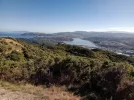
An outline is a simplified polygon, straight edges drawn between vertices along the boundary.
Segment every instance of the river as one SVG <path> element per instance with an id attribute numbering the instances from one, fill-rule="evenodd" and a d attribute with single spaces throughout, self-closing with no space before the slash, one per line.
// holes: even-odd
<path id="1" fill-rule="evenodd" d="M 64 43 L 72 45 L 76 45 L 89 47 L 96 48 L 97 47 L 93 42 L 85 40 L 78 38 L 73 38 L 73 41 L 64 41 Z"/>

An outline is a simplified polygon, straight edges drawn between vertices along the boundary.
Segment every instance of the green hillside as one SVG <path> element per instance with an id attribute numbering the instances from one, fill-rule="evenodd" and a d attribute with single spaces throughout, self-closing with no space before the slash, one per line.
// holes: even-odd
<path id="1" fill-rule="evenodd" d="M 59 44 L 51 46 L 39 45 L 35 45 L 29 44 L 23 41 L 10 38 L 0 38 L 0 80 L 9 82 L 22 84 L 29 83 L 35 85 L 45 85 L 46 87 L 50 87 L 54 85 L 62 86 L 66 86 L 67 90 L 81 96 L 85 100 L 134 100 L 134 57 L 127 57 L 122 55 L 118 55 L 112 52 L 105 51 L 98 49 L 89 50 L 89 49 L 81 47 L 62 44 Z"/>

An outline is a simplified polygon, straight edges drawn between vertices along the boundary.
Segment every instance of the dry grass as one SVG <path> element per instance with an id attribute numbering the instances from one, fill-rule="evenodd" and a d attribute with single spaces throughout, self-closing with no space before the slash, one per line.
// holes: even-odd
<path id="1" fill-rule="evenodd" d="M 1 44 L 4 43 L 3 45 L 7 44 L 6 45 L 8 46 L 8 50 L 6 50 L 5 54 L 6 52 L 6 54 L 10 53 L 15 50 L 15 51 L 20 52 L 22 52 L 22 50 L 24 47 L 24 46 L 12 39 L 4 38 L 0 38 L 0 42 Z"/>
<path id="2" fill-rule="evenodd" d="M 6 82 L 2 82 L 1 80 L 0 85 L 0 97 L 5 96 L 6 98 L 6 99 L 4 98 L 3 100 L 9 100 L 7 99 L 9 95 L 10 97 L 9 96 L 10 100 L 80 100 L 80 97 L 78 96 L 76 96 L 72 93 L 67 92 L 65 88 L 66 87 L 61 87 L 53 86 L 49 88 L 46 88 L 42 86 L 34 86 L 29 84 L 21 85 L 13 84 Z M 13 98 L 15 97 L 18 99 Z M 0 99 L 1 100 L 3 99 L 0 98 Z M 1 92 L 2 91 L 4 92 Z"/>

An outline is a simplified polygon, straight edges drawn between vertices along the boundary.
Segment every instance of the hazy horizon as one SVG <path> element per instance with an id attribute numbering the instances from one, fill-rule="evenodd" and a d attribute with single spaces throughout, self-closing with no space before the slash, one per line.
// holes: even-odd
<path id="1" fill-rule="evenodd" d="M 9 34 L 9 33 L 13 34 L 17 34 L 30 33 L 37 33 L 41 34 L 39 33 L 46 34 L 50 34 L 59 33 L 63 33 L 66 32 L 64 33 L 69 32 L 73 32 L 71 33 L 76 32 L 86 32 L 93 33 L 91 32 L 102 33 L 100 32 L 104 33 L 102 32 L 107 33 L 111 33 L 109 34 L 113 33 L 112 34 L 116 33 L 129 34 L 134 34 L 134 32 L 122 31 L 84 31 L 78 30 L 80 31 L 66 31 L 52 32 L 45 32 L 33 31 L 0 31 L 1 33 L 0 34 L 3 32 L 5 34 Z"/>
<path id="2" fill-rule="evenodd" d="M 115 31 L 134 32 L 134 25 L 133 21 L 134 15 L 134 1 L 132 0 L 37 0 L 0 0 L 0 27 L 0 31 L 24 31 L 37 32 L 48 33 L 63 32 L 84 31 L 96 31 L 98 32 Z"/>

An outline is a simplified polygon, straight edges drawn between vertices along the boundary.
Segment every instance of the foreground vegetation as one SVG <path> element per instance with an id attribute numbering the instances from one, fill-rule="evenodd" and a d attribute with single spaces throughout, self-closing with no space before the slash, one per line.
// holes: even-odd
<path id="1" fill-rule="evenodd" d="M 29 83 L 35 85 L 43 85 L 47 87 L 51 87 L 54 85 L 61 86 L 65 86 L 67 90 L 76 94 L 80 96 L 85 100 L 134 100 L 134 58 L 121 55 L 118 55 L 114 53 L 97 49 L 90 50 L 85 48 L 74 46 L 62 44 L 52 45 L 51 46 L 47 45 L 35 45 L 29 44 L 20 40 L 16 40 L 11 38 L 0 38 L 0 80 L 15 83 L 24 84 Z"/>

